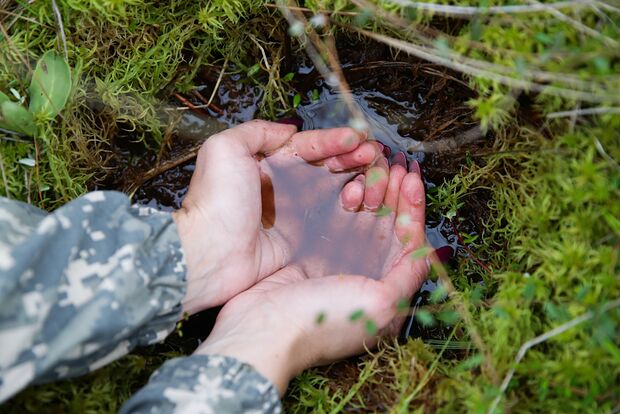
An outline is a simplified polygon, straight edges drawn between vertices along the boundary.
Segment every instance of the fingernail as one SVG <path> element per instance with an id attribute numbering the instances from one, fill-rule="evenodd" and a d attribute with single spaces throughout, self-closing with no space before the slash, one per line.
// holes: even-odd
<path id="1" fill-rule="evenodd" d="M 421 175 L 421 169 L 419 164 L 417 160 L 413 160 L 410 164 L 410 166 L 409 171 L 416 174 Z"/>
<path id="2" fill-rule="evenodd" d="M 407 171 L 407 161 L 404 152 L 400 151 L 393 157 L 392 162 L 393 165 L 399 165 L 406 169 Z"/>

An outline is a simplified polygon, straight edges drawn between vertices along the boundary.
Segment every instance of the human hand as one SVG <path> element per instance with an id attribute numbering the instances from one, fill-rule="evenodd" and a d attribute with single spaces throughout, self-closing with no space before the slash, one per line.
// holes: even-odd
<path id="1" fill-rule="evenodd" d="M 367 165 L 377 157 L 377 146 L 365 141 L 363 135 L 349 128 L 342 128 L 318 131 L 308 131 L 297 133 L 294 126 L 261 121 L 251 121 L 220 133 L 208 139 L 199 152 L 195 171 L 181 209 L 174 213 L 173 217 L 177 225 L 188 268 L 188 290 L 183 302 L 184 311 L 192 314 L 210 307 L 219 305 L 281 268 L 288 263 L 290 250 L 287 242 L 279 230 L 261 228 L 261 171 L 257 155 L 277 153 L 284 161 L 295 154 L 307 161 L 320 161 L 332 169 L 348 169 Z"/>
<path id="2" fill-rule="evenodd" d="M 424 258 L 417 258 L 411 253 L 425 245 L 424 220 L 424 190 L 418 167 L 408 174 L 402 168 L 392 167 L 387 185 L 384 204 L 396 212 L 390 215 L 394 237 L 397 242 L 398 252 L 390 258 L 383 279 L 376 280 L 360 275 L 338 275 L 310 278 L 298 265 L 287 266 L 229 301 L 220 312 L 214 330 L 196 352 L 200 354 L 217 354 L 231 356 L 248 363 L 273 382 L 283 394 L 290 379 L 302 370 L 312 366 L 323 364 L 361 352 L 366 347 L 373 347 L 381 335 L 397 333 L 404 319 L 399 312 L 399 304 L 407 302 L 426 277 L 428 266 Z"/>

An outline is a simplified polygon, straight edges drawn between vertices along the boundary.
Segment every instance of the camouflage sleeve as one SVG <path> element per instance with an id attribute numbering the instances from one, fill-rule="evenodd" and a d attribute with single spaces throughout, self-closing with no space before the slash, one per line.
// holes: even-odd
<path id="1" fill-rule="evenodd" d="M 140 413 L 146 414 L 223 413 L 252 413 L 256 414 L 281 413 L 281 406 L 277 388 L 248 365 L 229 357 L 213 355 L 194 355 L 189 357 L 169 360 L 152 375 L 148 384 L 124 404 L 119 414 Z"/>
<path id="2" fill-rule="evenodd" d="M 180 303 L 186 289 L 184 260 L 176 228 L 170 214 L 145 207 L 131 206 L 126 195 L 114 192 L 92 192 L 49 214 L 25 204 L 0 198 L 0 402 L 8 398 L 31 382 L 38 382 L 82 374 L 98 368 L 125 354 L 135 346 L 161 341 L 173 329 L 181 311 Z"/>

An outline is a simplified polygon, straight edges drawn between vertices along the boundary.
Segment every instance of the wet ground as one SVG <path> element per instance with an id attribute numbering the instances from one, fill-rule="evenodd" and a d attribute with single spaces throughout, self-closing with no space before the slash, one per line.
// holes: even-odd
<path id="1" fill-rule="evenodd" d="M 340 47 L 340 55 L 345 75 L 350 83 L 354 98 L 366 116 L 371 126 L 373 137 L 390 148 L 392 156 L 400 151 L 405 151 L 408 160 L 418 159 L 422 167 L 427 193 L 457 173 L 471 147 L 463 148 L 456 153 L 440 154 L 407 153 L 412 140 L 424 141 L 451 138 L 471 128 L 474 124 L 466 101 L 474 96 L 464 82 L 444 69 L 401 56 L 395 59 L 385 46 L 374 44 L 358 44 L 347 39 Z M 176 159 L 196 147 L 195 139 L 254 118 L 262 96 L 260 88 L 242 73 L 223 76 L 210 108 L 204 105 L 216 82 L 220 68 L 205 68 L 198 80 L 199 86 L 193 93 L 182 96 L 188 101 L 175 104 L 181 107 L 189 101 L 199 108 L 179 112 L 181 116 L 176 128 L 181 133 L 170 135 L 168 153 L 154 155 L 138 163 L 125 178 L 130 180 L 158 159 Z M 302 98 L 294 113 L 283 114 L 283 117 L 294 116 L 303 120 L 303 129 L 324 128 L 348 125 L 348 113 L 333 89 L 328 87 L 303 57 L 289 57 L 288 65 L 295 74 L 292 82 Z M 165 210 L 178 208 L 186 192 L 194 167 L 194 160 L 190 160 L 157 175 L 140 186 L 135 193 L 134 201 Z M 451 222 L 441 214 L 432 210 L 428 211 L 426 231 L 429 242 L 435 247 L 449 246 L 446 257 L 468 254 L 460 245 Z M 470 211 L 466 205 L 459 212 L 463 220 L 459 224 L 461 233 L 475 234 L 480 231 L 485 213 L 483 201 L 474 203 Z M 414 318 L 409 318 L 401 335 L 440 338 L 445 337 L 448 327 L 428 329 L 420 326 Z M 427 281 L 411 302 L 413 309 L 428 303 L 428 296 L 435 288 L 435 282 Z M 205 332 L 202 319 L 195 334 Z M 192 337 L 192 322 L 186 327 Z M 211 322 L 212 316 L 204 316 Z"/>

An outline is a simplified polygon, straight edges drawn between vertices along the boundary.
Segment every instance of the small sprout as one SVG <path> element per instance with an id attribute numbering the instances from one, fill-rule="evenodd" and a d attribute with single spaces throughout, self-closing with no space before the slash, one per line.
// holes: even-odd
<path id="1" fill-rule="evenodd" d="M 432 314 L 428 311 L 424 309 L 420 309 L 416 311 L 415 316 L 416 320 L 426 327 L 430 327 L 434 325 L 435 324 L 435 320 Z"/>
<path id="2" fill-rule="evenodd" d="M 445 300 L 448 295 L 448 292 L 445 286 L 440 282 L 437 286 L 435 290 L 431 292 L 430 299 L 431 302 L 436 304 Z"/>
<path id="3" fill-rule="evenodd" d="M 260 64 L 256 63 L 248 69 L 247 74 L 248 77 L 251 77 L 258 73 L 261 69 Z"/>
<path id="4" fill-rule="evenodd" d="M 445 217 L 451 220 L 451 219 L 455 218 L 457 213 L 456 210 L 449 210 L 445 215 Z"/>
<path id="5" fill-rule="evenodd" d="M 10 88 L 9 90 L 14 97 L 22 104 L 25 98 L 26 97 L 22 97 L 19 92 L 15 89 L 14 88 Z"/>
<path id="6" fill-rule="evenodd" d="M 412 221 L 411 216 L 407 214 L 400 214 L 397 218 L 396 223 L 397 221 L 397 225 L 404 226 L 405 226 L 409 225 Z"/>
<path id="7" fill-rule="evenodd" d="M 294 21 L 289 27 L 289 28 L 288 32 L 290 36 L 298 37 L 302 35 L 304 32 L 304 25 L 299 21 Z"/>
<path id="8" fill-rule="evenodd" d="M 349 316 L 350 321 L 355 321 L 360 320 L 364 315 L 364 311 L 361 309 L 359 309 L 351 313 L 350 318 Z"/>
<path id="9" fill-rule="evenodd" d="M 443 322 L 444 324 L 449 325 L 453 325 L 457 322 L 458 322 L 460 318 L 459 313 L 453 310 L 444 310 L 446 311 L 442 311 L 437 314 L 437 319 Z"/>
<path id="10" fill-rule="evenodd" d="M 298 92 L 293 98 L 293 107 L 296 108 L 300 105 L 302 99 L 300 94 Z"/>
<path id="11" fill-rule="evenodd" d="M 411 259 L 415 260 L 420 259 L 426 257 L 432 252 L 432 248 L 428 247 L 429 246 L 425 246 L 415 250 L 411 253 Z"/>
<path id="12" fill-rule="evenodd" d="M 323 324 L 326 318 L 326 314 L 323 312 L 319 312 L 316 317 L 315 322 L 318 326 L 319 325 Z"/>
<path id="13" fill-rule="evenodd" d="M 366 185 L 373 185 L 378 182 L 381 178 L 382 176 L 381 172 L 375 169 L 373 169 L 368 175 L 367 173 L 367 178 Z"/>
<path id="14" fill-rule="evenodd" d="M 409 300 L 406 298 L 401 298 L 397 303 L 396 307 L 398 313 L 402 313 L 407 311 L 409 307 Z"/>
<path id="15" fill-rule="evenodd" d="M 22 158 L 18 160 L 18 163 L 28 167 L 34 167 L 35 165 L 36 164 L 34 159 L 30 158 Z"/>
<path id="16" fill-rule="evenodd" d="M 319 100 L 320 98 L 320 94 L 318 90 L 317 89 L 313 89 L 311 92 L 311 100 L 314 102 Z"/>
<path id="17" fill-rule="evenodd" d="M 289 72 L 281 79 L 284 81 L 291 81 L 293 78 L 295 74 L 294 72 Z"/>
<path id="18" fill-rule="evenodd" d="M 457 370 L 462 371 L 467 371 L 476 368 L 481 365 L 482 361 L 483 363 L 483 358 L 481 354 L 474 354 L 460 363 L 457 367 Z"/>
<path id="19" fill-rule="evenodd" d="M 42 191 L 42 192 L 50 190 L 50 186 L 48 185 L 43 185 L 40 187 L 40 191 Z"/>
<path id="20" fill-rule="evenodd" d="M 372 336 L 376 335 L 378 331 L 377 327 L 374 321 L 370 319 L 369 319 L 365 321 L 365 329 L 368 334 Z"/>
<path id="21" fill-rule="evenodd" d="M 365 26 L 373 15 L 372 10 L 367 8 L 363 8 L 355 17 L 354 20 L 354 24 L 357 26 Z"/>
<path id="22" fill-rule="evenodd" d="M 393 213 L 393 210 L 390 208 L 385 206 L 381 206 L 375 213 L 375 216 L 378 217 L 384 217 L 388 216 Z"/>
<path id="23" fill-rule="evenodd" d="M 352 118 L 349 123 L 350 127 L 358 131 L 363 131 L 367 129 L 368 128 L 368 124 L 365 119 L 355 117 L 357 118 Z"/>
<path id="24" fill-rule="evenodd" d="M 309 20 L 309 21 L 311 25 L 315 28 L 319 28 L 324 27 L 327 23 L 327 18 L 325 14 L 320 13 L 315 15 Z"/>

